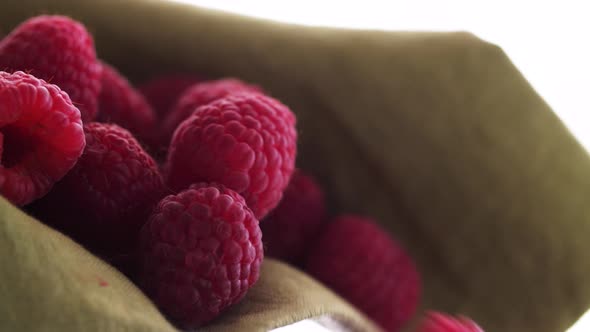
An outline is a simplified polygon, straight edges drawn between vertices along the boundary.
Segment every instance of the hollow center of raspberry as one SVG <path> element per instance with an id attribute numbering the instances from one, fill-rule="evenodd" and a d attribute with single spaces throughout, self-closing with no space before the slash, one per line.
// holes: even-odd
<path id="1" fill-rule="evenodd" d="M 34 149 L 34 143 L 29 135 L 23 132 L 23 130 L 11 125 L 0 128 L 0 164 L 6 168 L 10 168 L 20 163 L 25 157 L 28 154 Z"/>

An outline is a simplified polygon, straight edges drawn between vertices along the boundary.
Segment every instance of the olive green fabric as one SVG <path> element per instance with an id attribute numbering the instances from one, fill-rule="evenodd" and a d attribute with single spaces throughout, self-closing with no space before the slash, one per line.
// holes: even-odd
<path id="1" fill-rule="evenodd" d="M 93 256 L 68 238 L 29 217 L 2 198 L 0 198 L 0 289 L 0 331 L 163 331 L 175 331 L 142 293 L 117 271 Z"/>
<path id="2" fill-rule="evenodd" d="M 104 331 L 171 332 L 176 331 L 141 292 L 117 270 L 93 256 L 69 238 L 31 218 L 0 197 L 0 304 L 0 331 Z M 353 331 L 378 331 L 375 326 L 343 300 L 300 271 L 270 259 L 266 259 L 261 270 L 261 278 L 242 301 L 203 330 L 212 332 L 231 331 L 264 331 L 307 318 L 315 318 L 327 314 L 341 321 Z"/>
<path id="3" fill-rule="evenodd" d="M 257 83 L 292 107 L 298 116 L 300 132 L 300 165 L 316 174 L 327 188 L 332 210 L 365 213 L 375 217 L 399 239 L 416 259 L 424 280 L 423 307 L 470 315 L 488 331 L 521 332 L 564 332 L 590 305 L 590 261 L 587 257 L 590 222 L 590 161 L 587 154 L 499 48 L 466 33 L 430 33 L 354 31 L 296 26 L 236 16 L 158 0 L 48 1 L 0 2 L 0 31 L 5 31 L 29 15 L 41 13 L 66 13 L 84 21 L 95 35 L 99 54 L 137 79 L 172 70 L 192 71 L 213 77 L 231 75 Z M 330 307 L 333 298 L 313 297 L 316 287 L 301 287 L 300 293 L 316 300 L 288 306 L 288 298 L 240 321 L 239 315 L 251 305 L 248 299 L 226 319 L 229 324 L 279 324 Z M 115 305 L 92 311 L 98 319 L 110 315 Z M 15 283 L 7 289 L 25 294 L 32 289 Z M 288 280 L 293 272 L 280 268 L 277 278 Z M 52 290 L 35 288 L 35 296 Z M 68 295 L 86 298 L 83 291 Z M 63 321 L 82 319 L 62 315 Z M 10 273 L 26 274 L 31 272 L 19 269 Z M 148 323 L 138 317 L 137 326 Z M 154 325 L 161 318 L 154 314 Z M 225 326 L 223 317 L 216 323 Z M 273 315 L 264 314 L 273 307 Z"/>

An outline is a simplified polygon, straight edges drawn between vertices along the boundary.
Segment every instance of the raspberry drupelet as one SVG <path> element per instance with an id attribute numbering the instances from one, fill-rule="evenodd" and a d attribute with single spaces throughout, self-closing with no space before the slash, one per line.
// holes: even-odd
<path id="1" fill-rule="evenodd" d="M 312 242 L 316 239 L 320 230 L 326 220 L 326 209 L 323 191 L 313 178 L 299 170 L 295 171 L 279 205 L 261 222 L 266 255 L 280 259 L 295 265 L 300 265 Z"/>
<path id="2" fill-rule="evenodd" d="M 261 89 L 256 86 L 247 84 L 237 79 L 229 78 L 202 82 L 189 87 L 179 98 L 165 118 L 162 126 L 161 139 L 162 144 L 167 145 L 171 137 L 178 126 L 181 123 L 186 119 L 199 107 L 207 104 L 229 95 L 244 92 L 261 92 Z"/>
<path id="3" fill-rule="evenodd" d="M 72 103 L 67 94 L 54 85 L 22 72 L 8 73 L 0 71 L 0 194 L 16 205 L 25 205 L 45 195 L 77 162 L 85 146 L 85 138 L 79 111 Z"/>
<path id="4" fill-rule="evenodd" d="M 176 129 L 169 149 L 165 173 L 168 185 L 174 190 L 182 190 L 194 183 L 203 182 L 214 182 L 219 183 L 241 194 L 258 219 L 262 218 L 278 204 L 294 170 L 295 163 L 297 134 L 295 128 L 295 117 L 288 107 L 276 100 L 258 93 L 243 93 L 229 96 L 199 108 Z"/>
<path id="5" fill-rule="evenodd" d="M 18 71 L 24 71 L 48 82 L 57 85 L 68 94 L 74 104 L 80 111 L 83 122 L 94 120 L 98 110 L 98 97 L 101 86 L 101 67 L 97 59 L 92 37 L 81 23 L 64 16 L 49 16 L 43 15 L 26 20 L 18 26 L 0 42 L 0 69 L 11 72 Z"/>
<path id="6" fill-rule="evenodd" d="M 335 218 L 323 231 L 323 235 L 316 240 L 314 248 L 310 251 L 306 266 L 306 271 L 331 288 L 378 323 L 387 331 L 399 331 L 413 316 L 417 308 L 421 291 L 420 276 L 413 262 L 406 252 L 382 229 L 371 219 L 353 215 L 345 215 Z"/>
<path id="7" fill-rule="evenodd" d="M 429 312 L 422 320 L 415 332 L 484 332 L 482 328 L 478 326 L 475 322 L 465 317 L 460 317 L 456 318 L 443 313 L 435 312 Z"/>
<path id="8" fill-rule="evenodd" d="M 139 141 L 147 146 L 154 144 L 156 137 L 156 116 L 154 112 L 143 96 L 134 88 L 128 80 L 124 77 L 114 68 L 106 63 L 102 63 L 103 69 L 101 79 L 102 85 L 101 92 L 99 96 L 99 108 L 98 121 L 109 123 L 114 123 L 130 131 Z"/>
<path id="9" fill-rule="evenodd" d="M 54 188 L 47 196 L 37 202 L 32 208 L 35 214 L 43 221 L 63 231 L 96 253 L 108 259 L 113 255 L 129 253 L 135 246 L 140 227 L 144 224 L 152 208 L 165 194 L 162 177 L 155 162 L 142 148 L 130 132 L 116 125 L 93 122 L 84 127 L 87 145 L 77 164 Z"/>
<path id="10" fill-rule="evenodd" d="M 146 292 L 167 316 L 180 327 L 190 329 L 195 328 L 213 319 L 231 305 L 241 300 L 251 286 L 258 280 L 260 267 L 263 257 L 261 233 L 257 220 L 240 195 L 231 190 L 219 185 L 209 184 L 198 184 L 178 194 L 165 197 L 157 206 L 148 221 L 141 230 L 139 253 L 140 261 L 140 282 Z"/>

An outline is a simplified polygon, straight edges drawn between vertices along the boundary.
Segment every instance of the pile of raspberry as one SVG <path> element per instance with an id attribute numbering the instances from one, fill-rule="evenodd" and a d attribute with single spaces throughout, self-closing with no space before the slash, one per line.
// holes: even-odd
<path id="1" fill-rule="evenodd" d="M 175 74 L 157 77 L 137 88 L 113 67 L 97 58 L 92 37 L 83 24 L 62 16 L 38 16 L 25 21 L 0 41 L 0 130 L 0 194 L 47 224 L 63 232 L 119 269 L 139 285 L 169 319 L 180 328 L 192 329 L 206 324 L 243 298 L 258 279 L 264 254 L 277 258 L 305 271 L 349 301 L 387 331 L 400 331 L 416 313 L 421 293 L 420 276 L 413 261 L 404 249 L 371 218 L 349 214 L 329 216 L 326 210 L 324 192 L 312 176 L 295 167 L 297 144 L 296 118 L 289 107 L 270 96 L 260 87 L 232 78 L 209 80 L 190 74 Z M 441 313 L 431 313 L 417 325 L 419 332 L 482 331 L 476 324 L 465 318 L 456 319 Z"/>

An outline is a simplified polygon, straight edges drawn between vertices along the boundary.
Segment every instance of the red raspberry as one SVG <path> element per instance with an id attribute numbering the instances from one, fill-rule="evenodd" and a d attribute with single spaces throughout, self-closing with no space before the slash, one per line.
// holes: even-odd
<path id="1" fill-rule="evenodd" d="M 174 135 L 171 143 L 166 167 L 168 184 L 175 190 L 186 188 L 193 183 L 208 181 L 220 183 L 241 194 L 257 217 L 262 218 L 278 204 L 293 172 L 296 152 L 296 142 L 295 117 L 288 107 L 276 100 L 260 94 L 246 93 L 227 97 L 201 107 L 179 126 Z"/>
<path id="2" fill-rule="evenodd" d="M 241 300 L 251 286 L 258 280 L 260 267 L 263 257 L 261 233 L 257 220 L 240 195 L 222 186 L 199 184 L 176 195 L 169 195 L 160 202 L 141 231 L 139 256 L 141 267 L 140 279 L 146 292 L 159 307 L 175 322 L 182 327 L 191 329 L 213 319 L 229 306 Z"/>
<path id="3" fill-rule="evenodd" d="M 326 215 L 324 193 L 314 179 L 296 169 L 280 203 L 261 223 L 261 227 L 264 237 L 265 251 L 266 255 L 284 260 L 295 264 L 299 264 L 307 250 L 308 246 L 317 235 Z"/>
<path id="4" fill-rule="evenodd" d="M 259 88 L 255 86 L 247 84 L 239 80 L 230 78 L 213 81 L 209 81 L 197 84 L 191 87 L 184 92 L 163 122 L 162 133 L 163 136 L 161 142 L 167 144 L 179 124 L 185 120 L 199 107 L 210 103 L 214 101 L 232 94 L 243 92 L 262 92 Z"/>
<path id="5" fill-rule="evenodd" d="M 19 71 L 12 74 L 0 71 L 0 194 L 16 205 L 22 206 L 46 194 L 58 180 L 62 178 L 76 163 L 84 148 L 85 142 L 79 110 L 73 105 L 68 95 L 56 86 Z"/>
<path id="6" fill-rule="evenodd" d="M 135 242 L 140 228 L 147 219 L 152 208 L 164 194 L 162 178 L 154 161 L 142 148 L 129 132 L 116 125 L 93 122 L 85 126 L 87 147 L 77 164 L 51 192 L 34 207 L 35 212 L 41 219 L 62 230 L 99 254 L 106 255 L 125 253 L 135 246 Z"/>
<path id="7" fill-rule="evenodd" d="M 10 71 L 22 70 L 55 84 L 68 93 L 71 99 L 79 109 L 84 121 L 92 120 L 97 112 L 97 99 L 100 89 L 101 66 L 97 61 L 92 37 L 82 24 L 67 17 L 59 16 L 39 16 L 29 19 L 21 24 L 0 42 L 0 69 Z"/>
<path id="8" fill-rule="evenodd" d="M 310 252 L 306 267 L 308 272 L 316 278 L 330 287 L 377 322 L 387 331 L 398 331 L 415 313 L 421 291 L 420 277 L 411 259 L 402 248 L 391 239 L 388 234 L 369 219 L 356 216 L 341 216 L 329 224 Z"/>
<path id="9" fill-rule="evenodd" d="M 421 322 L 415 332 L 484 332 L 483 329 L 470 319 L 463 317 L 455 318 L 442 313 L 434 312 L 430 312 Z"/>
<path id="10" fill-rule="evenodd" d="M 99 109 L 98 120 L 102 122 L 114 123 L 119 125 L 133 133 L 139 140 L 148 144 L 152 143 L 155 137 L 154 132 L 156 121 L 156 117 L 154 112 L 151 107 L 140 93 L 134 89 L 127 79 L 122 76 L 116 69 L 106 63 L 102 63 L 102 89 L 99 98 Z"/>
<path id="11" fill-rule="evenodd" d="M 173 74 L 156 77 L 142 84 L 138 87 L 139 91 L 143 94 L 156 113 L 159 118 L 163 118 L 170 110 L 174 105 L 182 93 L 191 86 L 201 81 L 201 78 L 192 75 L 174 74 Z"/>

